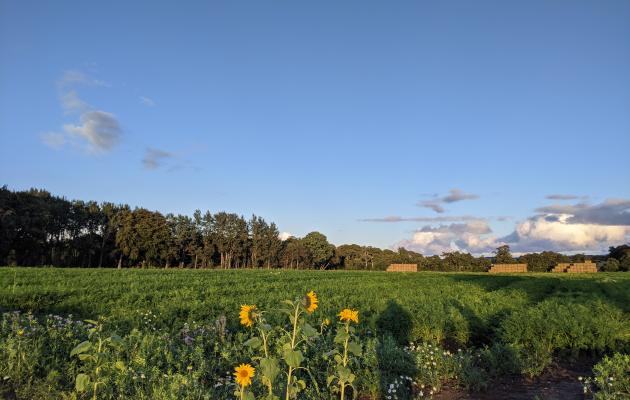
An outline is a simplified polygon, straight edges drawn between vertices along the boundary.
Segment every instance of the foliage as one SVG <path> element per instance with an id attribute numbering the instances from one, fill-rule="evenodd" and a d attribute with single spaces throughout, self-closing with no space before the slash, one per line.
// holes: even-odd
<path id="1" fill-rule="evenodd" d="M 321 232 L 311 232 L 303 238 L 292 237 L 284 241 L 280 239 L 278 227 L 253 214 L 249 220 L 234 213 L 222 212 L 213 213 L 196 210 L 192 216 L 167 214 L 122 204 L 64 199 L 43 190 L 11 191 L 5 186 L 0 188 L 0 265 L 84 267 L 153 268 L 157 267 L 222 268 L 252 268 L 384 270 L 392 263 L 416 263 L 421 271 L 483 272 L 487 270 L 491 262 L 491 258 L 455 251 L 427 257 L 402 247 L 395 250 L 350 244 L 334 247 Z M 530 271 L 537 272 L 547 271 L 558 262 L 582 262 L 586 256 L 578 254 L 571 257 L 547 251 L 539 254 L 526 254 L 519 257 L 519 261 L 528 263 Z M 610 248 L 609 258 L 618 260 L 620 271 L 630 271 L 630 255 L 628 244 Z M 506 245 L 497 249 L 495 263 L 515 262 Z M 590 256 L 600 264 L 606 257 Z"/>
<path id="2" fill-rule="evenodd" d="M 630 398 L 630 354 L 615 353 L 611 356 L 606 356 L 598 363 L 593 367 L 594 377 L 579 378 L 582 382 L 585 394 L 593 393 L 596 400 L 610 400 Z"/>
<path id="3" fill-rule="evenodd" d="M 467 273 L 431 273 L 403 274 L 332 271 L 267 271 L 121 270 L 0 268 L 0 308 L 6 310 L 20 309 L 34 314 L 5 312 L 0 319 L 0 378 L 8 377 L 0 387 L 20 398 L 88 398 L 97 393 L 97 398 L 228 399 L 239 389 L 232 374 L 235 366 L 250 362 L 256 373 L 246 391 L 263 398 L 286 397 L 289 362 L 295 366 L 291 380 L 300 390 L 297 398 L 318 399 L 339 396 L 337 380 L 328 386 L 327 377 L 340 375 L 336 358 L 347 348 L 355 390 L 345 387 L 347 397 L 356 394 L 360 398 L 384 398 L 388 395 L 401 399 L 438 392 L 447 383 L 481 391 L 499 376 L 510 373 L 539 374 L 554 360 L 580 355 L 630 351 L 628 325 L 630 281 L 624 274 L 559 275 L 527 274 L 507 276 Z M 356 353 L 336 339 L 339 329 L 329 322 L 344 306 L 361 311 L 361 323 L 352 326 Z M 311 315 L 307 310 L 314 302 L 301 298 L 290 303 L 282 303 L 286 293 L 305 293 L 315 287 L 321 299 Z M 237 311 L 242 304 L 257 304 L 252 327 L 240 325 Z M 82 383 L 103 382 L 76 393 L 76 378 L 80 373 L 90 377 Z M 88 350 L 69 356 L 74 347 L 85 341 L 91 344 Z M 103 316 L 98 325 L 79 320 Z M 99 354 L 99 361 L 78 358 Z M 297 326 L 290 319 L 298 308 Z M 99 339 L 107 344 L 97 353 Z M 296 341 L 291 345 L 293 326 L 296 330 Z M 462 351 L 447 351 L 456 344 Z"/>
<path id="4" fill-rule="evenodd" d="M 495 256 L 495 263 L 500 264 L 507 264 L 514 263 L 514 260 L 515 261 L 510 252 L 510 247 L 507 245 L 502 245 L 496 249 Z"/>

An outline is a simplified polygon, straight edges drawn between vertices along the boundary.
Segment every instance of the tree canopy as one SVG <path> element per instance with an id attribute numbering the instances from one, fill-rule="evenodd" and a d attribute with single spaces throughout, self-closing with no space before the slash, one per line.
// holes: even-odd
<path id="1" fill-rule="evenodd" d="M 192 216 L 169 214 L 107 202 L 72 200 L 52 195 L 44 190 L 11 191 L 6 186 L 0 188 L 0 265 L 90 267 L 124 267 L 236 268 L 339 269 L 384 270 L 392 263 L 406 263 L 417 264 L 420 270 L 439 271 L 486 271 L 491 263 L 516 263 L 508 245 L 498 247 L 494 258 L 474 256 L 468 253 L 455 251 L 427 257 L 405 248 L 394 250 L 346 243 L 335 248 L 321 232 L 310 232 L 302 238 L 292 237 L 281 241 L 276 224 L 254 214 L 248 219 L 233 213 L 196 210 Z M 518 262 L 527 263 L 530 271 L 547 271 L 559 262 L 582 262 L 586 257 L 582 254 L 569 256 L 549 251 L 524 255 L 518 256 Z M 606 256 L 599 259 L 600 269 L 630 270 L 630 245 L 610 247 L 609 258 L 616 260 L 605 265 Z"/>

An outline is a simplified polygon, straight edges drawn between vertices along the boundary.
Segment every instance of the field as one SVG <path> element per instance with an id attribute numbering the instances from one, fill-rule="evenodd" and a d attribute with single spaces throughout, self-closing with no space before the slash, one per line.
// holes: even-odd
<path id="1" fill-rule="evenodd" d="M 0 268 L 0 377 L 5 398 L 109 398 L 234 398 L 235 383 L 229 378 L 236 364 L 249 363 L 256 366 L 260 350 L 249 341 L 258 332 L 239 325 L 239 309 L 242 304 L 256 304 L 274 328 L 269 350 L 283 348 L 282 328 L 290 328 L 289 319 L 280 311 L 283 300 L 300 298 L 313 289 L 319 298 L 319 308 L 303 317 L 317 332 L 307 334 L 300 348 L 304 355 L 303 368 L 295 372 L 300 382 L 293 396 L 300 398 L 340 398 L 334 383 L 327 386 L 327 378 L 338 372 L 331 350 L 338 345 L 333 338 L 344 325 L 338 325 L 336 316 L 343 307 L 360 311 L 355 333 L 359 347 L 351 364 L 354 380 L 346 393 L 364 398 L 415 398 L 436 396 L 447 387 L 464 393 L 491 390 L 492 384 L 509 376 L 523 376 L 530 380 L 565 363 L 587 359 L 597 363 L 590 379 L 583 384 L 586 391 L 607 399 L 630 391 L 623 377 L 630 363 L 626 355 L 630 352 L 630 274 L 604 273 L 586 275 L 450 273 L 408 273 L 232 270 L 224 271 Z M 69 356 L 72 349 L 87 338 L 92 342 L 109 337 L 111 345 L 98 356 L 102 364 L 97 374 L 87 357 Z M 77 392 L 74 378 L 80 373 L 102 383 Z M 258 398 L 267 398 L 265 385 L 255 378 L 251 390 Z M 286 386 L 280 376 L 274 384 L 275 395 L 285 397 Z M 93 323 L 76 322 L 87 319 Z"/>

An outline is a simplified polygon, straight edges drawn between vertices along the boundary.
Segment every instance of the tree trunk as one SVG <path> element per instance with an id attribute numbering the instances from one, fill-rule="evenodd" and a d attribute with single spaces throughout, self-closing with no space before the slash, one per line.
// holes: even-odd
<path id="1" fill-rule="evenodd" d="M 122 267 L 122 258 L 123 256 L 121 252 L 118 262 L 118 264 L 117 269 L 121 269 Z"/>

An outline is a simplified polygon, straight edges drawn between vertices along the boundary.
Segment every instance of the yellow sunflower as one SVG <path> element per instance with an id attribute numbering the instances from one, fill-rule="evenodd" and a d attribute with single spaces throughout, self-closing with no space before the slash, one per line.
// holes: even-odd
<path id="1" fill-rule="evenodd" d="M 243 388 L 248 386 L 252 384 L 251 378 L 253 378 L 255 374 L 255 369 L 249 364 L 241 364 L 235 368 L 234 375 L 237 383 Z"/>
<path id="2" fill-rule="evenodd" d="M 347 309 L 343 309 L 338 315 L 341 321 L 351 321 L 355 323 L 359 323 L 358 314 L 358 310 Z"/>
<path id="3" fill-rule="evenodd" d="M 253 313 L 256 309 L 256 305 L 241 305 L 241 308 L 239 313 L 240 323 L 245 326 L 250 328 L 253 324 Z"/>
<path id="4" fill-rule="evenodd" d="M 309 314 L 313 313 L 318 307 L 318 299 L 316 294 L 314 291 L 310 291 L 305 295 L 304 300 L 304 305 L 306 309 Z"/>

